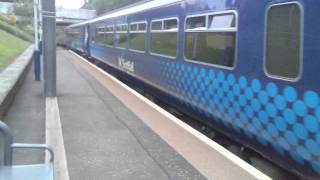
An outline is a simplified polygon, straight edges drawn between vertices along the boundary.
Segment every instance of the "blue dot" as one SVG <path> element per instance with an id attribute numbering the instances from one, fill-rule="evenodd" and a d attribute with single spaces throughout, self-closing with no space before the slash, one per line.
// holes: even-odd
<path id="1" fill-rule="evenodd" d="M 228 81 L 229 85 L 233 85 L 235 82 L 235 77 L 231 74 L 229 74 L 228 77 Z"/>
<path id="2" fill-rule="evenodd" d="M 308 133 L 303 125 L 299 123 L 295 124 L 293 128 L 294 132 L 298 138 L 305 140 L 307 139 Z"/>
<path id="3" fill-rule="evenodd" d="M 245 90 L 245 94 L 247 98 L 247 99 L 251 99 L 253 97 L 253 93 L 251 89 L 252 88 L 246 88 Z"/>
<path id="4" fill-rule="evenodd" d="M 283 114 L 284 118 L 288 123 L 289 124 L 295 124 L 296 120 L 296 116 L 294 112 L 290 109 L 285 109 L 287 110 L 283 111 Z"/>
<path id="5" fill-rule="evenodd" d="M 198 73 L 198 69 L 197 68 L 193 68 L 193 74 L 197 74 Z"/>
<path id="6" fill-rule="evenodd" d="M 263 130 L 261 135 L 262 135 L 263 138 L 269 142 L 273 141 L 272 140 L 272 137 L 271 136 L 267 131 Z"/>
<path id="7" fill-rule="evenodd" d="M 297 149 L 298 154 L 304 159 L 308 161 L 310 161 L 312 156 L 311 155 L 307 149 L 303 146 L 299 146 Z"/>
<path id="8" fill-rule="evenodd" d="M 222 89 L 218 89 L 218 94 L 219 98 L 223 98 L 224 97 L 224 93 Z"/>
<path id="9" fill-rule="evenodd" d="M 281 96 L 279 96 L 279 95 L 275 97 L 275 103 L 276 107 L 280 110 L 282 110 L 286 107 L 286 103 L 285 99 Z"/>
<path id="10" fill-rule="evenodd" d="M 308 115 L 309 116 L 305 117 L 304 122 L 304 124 L 308 131 L 314 133 L 318 131 L 318 125 L 319 125 L 315 117 Z"/>
<path id="11" fill-rule="evenodd" d="M 268 122 L 268 116 L 264 111 L 260 111 L 258 116 L 259 116 L 260 121 L 265 124 L 269 123 Z"/>
<path id="12" fill-rule="evenodd" d="M 304 161 L 302 157 L 296 153 L 291 151 L 290 154 L 290 155 L 294 160 L 295 161 L 301 165 L 305 164 L 304 163 Z"/>
<path id="13" fill-rule="evenodd" d="M 262 130 L 262 125 L 259 120 L 260 119 L 254 118 L 253 119 L 253 123 L 256 128 L 260 130 L 261 128 Z"/>
<path id="14" fill-rule="evenodd" d="M 275 117 L 277 114 L 277 110 L 274 106 L 273 104 L 269 103 L 268 103 L 266 107 L 266 110 L 269 116 L 271 117 Z"/>
<path id="15" fill-rule="evenodd" d="M 239 103 L 235 102 L 233 104 L 233 108 L 235 111 L 236 112 L 240 112 L 240 108 L 241 110 Z"/>
<path id="16" fill-rule="evenodd" d="M 289 150 L 290 146 L 287 141 L 283 138 L 282 137 L 278 139 L 278 141 L 281 147 L 287 150 Z"/>
<path id="17" fill-rule="evenodd" d="M 293 106 L 293 107 L 295 111 L 298 116 L 304 116 L 306 114 L 307 110 L 306 106 L 305 105 L 302 101 L 298 100 L 300 101 L 296 101 Z"/>
<path id="18" fill-rule="evenodd" d="M 221 82 L 225 81 L 224 80 L 224 73 L 220 71 L 218 74 L 218 80 Z"/>
<path id="19" fill-rule="evenodd" d="M 244 113 L 240 113 L 240 119 L 244 124 L 248 123 L 248 118 L 246 114 Z"/>
<path id="20" fill-rule="evenodd" d="M 316 156 L 320 156 L 320 148 L 319 144 L 314 141 L 315 140 L 308 139 L 306 143 L 306 146 L 309 151 L 314 155 Z"/>
<path id="21" fill-rule="evenodd" d="M 245 109 L 245 111 L 248 117 L 251 118 L 252 118 L 254 114 L 253 115 L 253 111 L 251 107 L 250 106 L 246 106 Z"/>
<path id="22" fill-rule="evenodd" d="M 251 86 L 252 86 L 253 91 L 257 93 L 258 92 L 260 91 L 261 87 L 260 81 L 259 81 L 256 79 L 255 78 L 252 82 Z"/>
<path id="23" fill-rule="evenodd" d="M 242 88 L 246 88 L 247 86 L 247 81 L 245 77 L 243 76 L 241 76 L 239 80 L 240 86 Z"/>
<path id="24" fill-rule="evenodd" d="M 240 95 L 239 98 L 239 103 L 241 106 L 245 106 L 247 102 L 247 100 L 245 96 L 244 95 Z"/>
<path id="25" fill-rule="evenodd" d="M 319 98 L 317 94 L 318 93 L 316 93 L 312 91 L 309 91 L 305 93 L 304 97 L 304 101 L 307 106 L 311 108 L 316 108 L 318 106 L 319 102 Z"/>
<path id="26" fill-rule="evenodd" d="M 241 91 L 239 85 L 238 86 L 237 84 L 233 86 L 233 92 L 237 97 L 239 95 Z"/>
<path id="27" fill-rule="evenodd" d="M 229 107 L 229 102 L 227 98 L 224 98 L 223 101 L 224 106 L 227 110 Z"/>
<path id="28" fill-rule="evenodd" d="M 209 77 L 212 81 L 214 78 L 215 74 L 213 70 L 210 70 L 209 73 Z"/>
<path id="29" fill-rule="evenodd" d="M 272 124 L 269 124 L 267 127 L 267 129 L 271 136 L 276 137 L 280 136 L 279 135 L 277 128 Z"/>
<path id="30" fill-rule="evenodd" d="M 289 144 L 293 146 L 297 145 L 298 141 L 297 138 L 293 132 L 289 131 L 285 132 L 285 137 Z"/>
<path id="31" fill-rule="evenodd" d="M 224 81 L 226 82 L 223 82 L 223 90 L 226 92 L 230 91 L 229 90 L 229 86 L 228 82 Z"/>
<path id="32" fill-rule="evenodd" d="M 251 105 L 253 109 L 253 110 L 258 112 L 260 110 L 261 106 L 260 102 L 256 99 L 254 99 L 251 101 Z"/>
<path id="33" fill-rule="evenodd" d="M 276 95 L 277 95 L 278 90 L 276 85 L 273 83 L 268 83 L 267 87 L 267 91 L 269 95 L 269 96 L 274 97 Z"/>
<path id="34" fill-rule="evenodd" d="M 275 122 L 276 126 L 279 131 L 285 131 L 287 129 L 287 125 L 285 121 L 282 117 L 277 117 L 275 120 Z"/>
<path id="35" fill-rule="evenodd" d="M 234 101 L 234 96 L 232 92 L 229 92 L 227 95 L 227 96 L 230 102 L 231 100 L 231 102 Z"/>
<path id="36" fill-rule="evenodd" d="M 302 159 L 309 160 L 307 161 L 311 160 L 311 156 L 312 157 L 308 150 L 303 146 L 299 146 L 297 149 L 298 154 L 302 157 L 304 158 Z"/>
<path id="37" fill-rule="evenodd" d="M 206 70 L 203 68 L 201 68 L 200 73 L 201 76 L 204 77 L 206 76 Z"/>
<path id="38" fill-rule="evenodd" d="M 259 95 L 259 99 L 262 104 L 267 104 L 268 102 L 268 96 L 266 92 L 262 91 L 260 91 Z"/>
<path id="39" fill-rule="evenodd" d="M 297 96 L 296 90 L 294 88 L 290 87 L 286 87 L 284 90 L 284 95 L 287 101 L 292 102 L 294 102 L 296 100 Z"/>
<path id="40" fill-rule="evenodd" d="M 311 164 L 313 169 L 319 174 L 320 174 L 320 162 L 312 162 Z"/>

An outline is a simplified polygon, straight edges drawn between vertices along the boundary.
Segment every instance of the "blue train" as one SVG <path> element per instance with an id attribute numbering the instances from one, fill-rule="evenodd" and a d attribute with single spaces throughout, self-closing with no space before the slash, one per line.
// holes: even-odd
<path id="1" fill-rule="evenodd" d="M 65 44 L 71 48 L 105 63 L 124 78 L 142 87 L 153 95 L 165 101 L 181 111 L 193 117 L 256 151 L 281 166 L 307 179 L 320 179 L 320 84 L 319 72 L 320 66 L 320 0 L 261 0 L 257 1 L 247 0 L 157 0 L 147 1 L 114 11 L 97 18 L 67 27 L 65 31 Z"/>

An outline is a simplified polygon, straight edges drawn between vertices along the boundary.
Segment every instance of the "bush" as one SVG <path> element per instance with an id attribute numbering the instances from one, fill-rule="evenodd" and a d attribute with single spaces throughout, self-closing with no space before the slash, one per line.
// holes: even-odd
<path id="1" fill-rule="evenodd" d="M 11 14 L 8 14 L 0 13 L 0 20 L 1 20 L 12 25 L 16 25 L 16 23 L 17 19 L 15 15 Z"/>
<path id="2" fill-rule="evenodd" d="M 20 38 L 26 41 L 33 42 L 33 37 L 31 36 L 27 33 L 9 24 L 5 22 L 0 20 L 0 29 L 1 29 Z"/>

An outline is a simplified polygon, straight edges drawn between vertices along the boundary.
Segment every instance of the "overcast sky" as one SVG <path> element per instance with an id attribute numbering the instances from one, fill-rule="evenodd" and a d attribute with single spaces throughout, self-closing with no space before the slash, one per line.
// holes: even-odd
<path id="1" fill-rule="evenodd" d="M 63 6 L 64 8 L 79 9 L 84 4 L 84 0 L 56 0 L 56 6 Z"/>

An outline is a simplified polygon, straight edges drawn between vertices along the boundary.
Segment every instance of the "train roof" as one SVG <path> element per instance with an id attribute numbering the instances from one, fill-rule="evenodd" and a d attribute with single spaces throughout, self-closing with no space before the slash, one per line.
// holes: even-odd
<path id="1" fill-rule="evenodd" d="M 142 12 L 147 10 L 161 7 L 182 2 L 183 0 L 149 0 L 145 1 L 139 2 L 129 6 L 112 11 L 103 15 L 90 20 L 84 21 L 80 23 L 74 24 L 68 27 L 75 27 L 80 26 L 85 24 L 97 22 L 106 19 L 113 18 L 137 13 Z"/>

